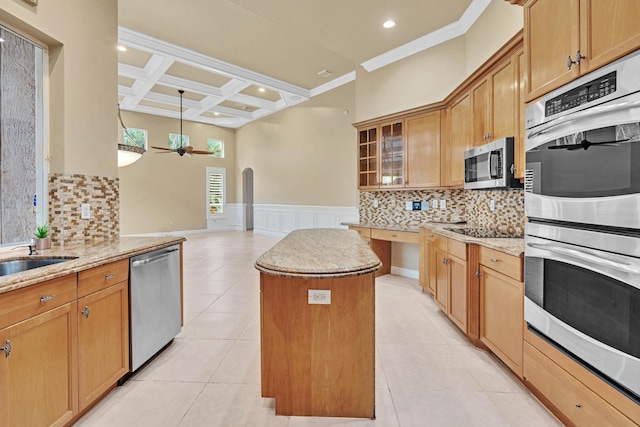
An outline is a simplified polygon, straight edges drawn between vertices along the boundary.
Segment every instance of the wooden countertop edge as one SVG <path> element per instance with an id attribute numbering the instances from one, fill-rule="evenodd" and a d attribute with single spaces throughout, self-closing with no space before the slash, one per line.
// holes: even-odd
<path id="1" fill-rule="evenodd" d="M 262 273 L 280 277 L 311 279 L 329 279 L 349 277 L 364 275 L 372 273 L 378 270 L 382 267 L 382 263 L 380 262 L 374 266 L 367 266 L 361 269 L 345 271 L 327 272 L 311 273 L 313 272 L 296 272 L 270 269 L 262 266 L 256 263 L 254 267 Z"/>
<path id="2" fill-rule="evenodd" d="M 36 255 L 29 256 L 19 255 L 0 260 L 1 261 L 9 261 L 15 259 L 62 258 L 73 258 L 68 261 L 25 271 L 0 277 L 0 294 L 24 288 L 33 285 L 82 271 L 158 249 L 174 245 L 186 241 L 185 237 L 168 237 L 167 240 L 152 242 L 148 244 L 129 249 L 110 255 L 106 255 L 98 261 L 95 255 L 84 256 L 80 255 L 76 257 L 72 254 L 80 252 L 81 245 L 68 247 L 58 247 L 51 251 L 45 250 Z"/>

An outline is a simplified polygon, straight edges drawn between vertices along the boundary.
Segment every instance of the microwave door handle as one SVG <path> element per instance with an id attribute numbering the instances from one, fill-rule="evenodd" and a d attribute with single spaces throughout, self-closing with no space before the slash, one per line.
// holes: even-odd
<path id="1" fill-rule="evenodd" d="M 640 268 L 624 263 L 623 263 L 601 251 L 596 251 L 585 248 L 577 249 L 573 247 L 567 247 L 556 244 L 549 244 L 529 243 L 528 246 L 538 249 L 545 250 L 578 259 L 588 263 L 605 266 L 625 273 L 636 274 L 640 274 Z"/>
<path id="2" fill-rule="evenodd" d="M 570 121 L 578 120 L 586 117 L 593 118 L 601 114 L 608 113 L 615 111 L 632 108 L 633 104 L 637 104 L 638 102 L 623 101 L 623 102 L 616 103 L 608 106 L 604 106 L 588 109 L 570 114 Z M 527 135 L 528 139 L 544 134 L 557 127 L 566 123 L 566 116 L 562 116 L 548 123 L 547 126 L 532 133 Z"/>
<path id="3" fill-rule="evenodd" d="M 494 150 L 489 153 L 489 163 L 488 161 L 489 169 L 489 174 L 488 176 L 492 179 L 496 179 L 500 176 L 497 170 L 497 165 L 499 164 L 498 160 L 500 153 L 498 150 Z"/>

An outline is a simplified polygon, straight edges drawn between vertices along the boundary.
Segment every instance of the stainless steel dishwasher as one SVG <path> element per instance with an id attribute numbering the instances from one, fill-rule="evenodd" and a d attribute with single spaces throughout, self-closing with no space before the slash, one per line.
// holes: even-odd
<path id="1" fill-rule="evenodd" d="M 180 249 L 178 244 L 136 256 L 130 259 L 130 280 L 131 350 L 131 372 L 135 371 L 173 339 L 181 330 L 180 258 Z"/>

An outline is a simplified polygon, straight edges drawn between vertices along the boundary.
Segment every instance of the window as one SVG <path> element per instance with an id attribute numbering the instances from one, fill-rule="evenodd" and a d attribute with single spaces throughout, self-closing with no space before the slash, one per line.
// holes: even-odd
<path id="1" fill-rule="evenodd" d="M 224 141 L 222 140 L 213 139 L 209 138 L 208 140 L 207 138 L 207 143 L 208 151 L 212 152 L 211 157 L 222 158 L 224 158 Z"/>
<path id="2" fill-rule="evenodd" d="M 123 129 L 123 141 L 125 145 L 131 145 L 146 149 L 147 149 L 147 130 L 134 128 Z"/>
<path id="3" fill-rule="evenodd" d="M 0 244 L 5 245 L 27 242 L 32 237 L 36 226 L 48 223 L 48 148 L 47 131 L 45 124 L 47 120 L 45 107 L 47 96 L 45 76 L 48 74 L 46 50 L 29 40 L 5 28 L 0 26 L 0 74 L 2 78 L 0 85 L 0 168 Z"/>
<path id="4" fill-rule="evenodd" d="M 207 181 L 206 188 L 207 186 L 207 216 L 210 217 L 224 214 L 226 199 L 225 195 L 226 173 L 226 168 L 219 168 L 207 167 L 207 173 L 206 177 Z"/>
<path id="5" fill-rule="evenodd" d="M 177 149 L 185 146 L 189 146 L 189 136 L 187 135 L 171 134 L 170 132 L 169 137 L 169 143 L 168 141 L 169 148 L 173 149 Z M 179 140 L 182 135 L 182 141 Z"/>

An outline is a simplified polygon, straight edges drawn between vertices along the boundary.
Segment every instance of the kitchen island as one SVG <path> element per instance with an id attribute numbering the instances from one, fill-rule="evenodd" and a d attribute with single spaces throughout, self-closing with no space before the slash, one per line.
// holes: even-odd
<path id="1" fill-rule="evenodd" d="M 285 415 L 374 418 L 375 396 L 375 273 L 381 266 L 381 262 L 355 231 L 334 229 L 295 230 L 258 259 L 255 265 L 260 272 L 261 360 L 262 396 L 276 398 L 276 414 Z"/>

